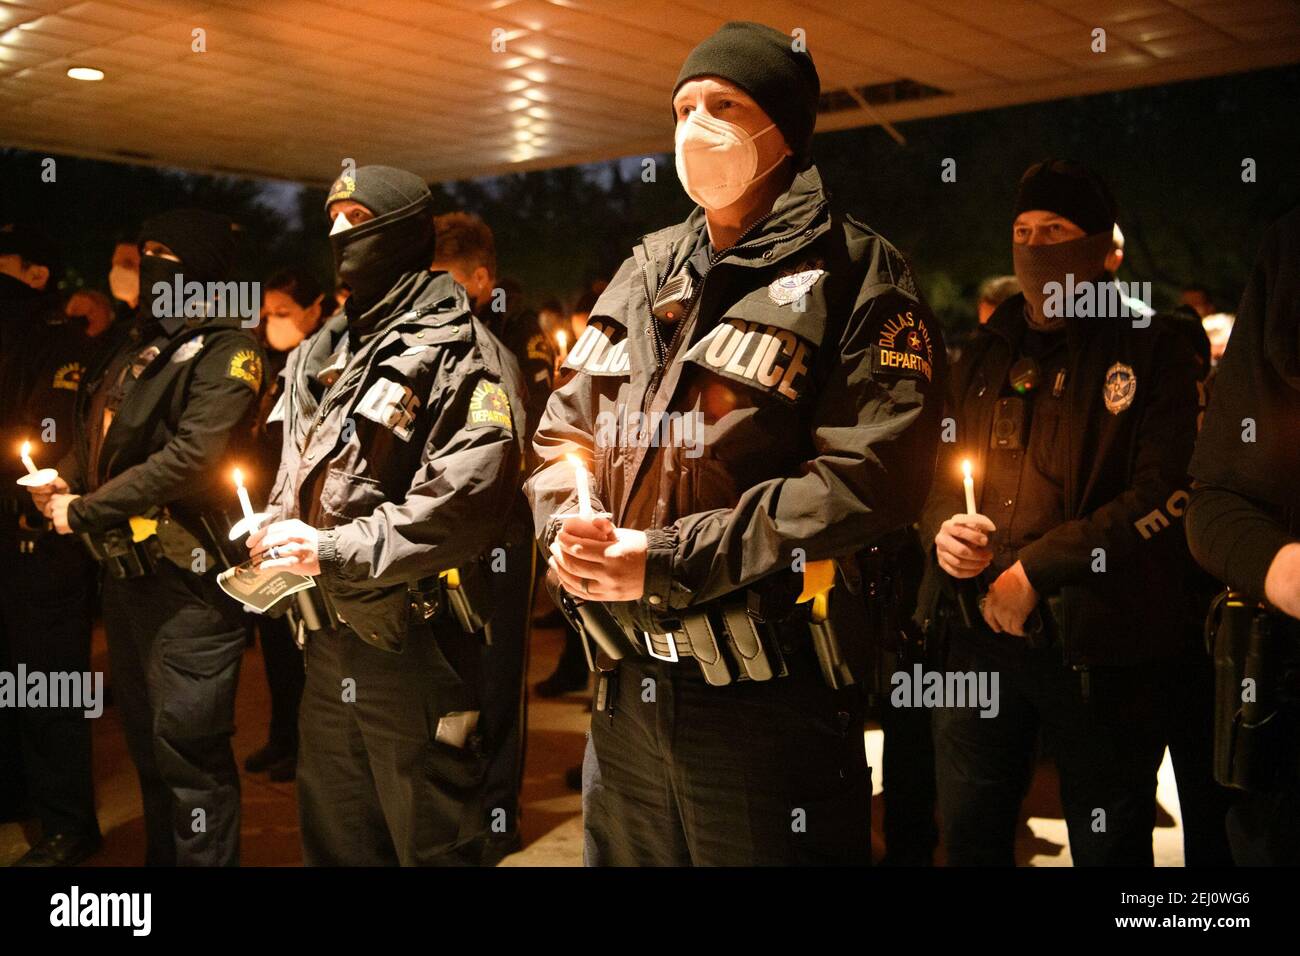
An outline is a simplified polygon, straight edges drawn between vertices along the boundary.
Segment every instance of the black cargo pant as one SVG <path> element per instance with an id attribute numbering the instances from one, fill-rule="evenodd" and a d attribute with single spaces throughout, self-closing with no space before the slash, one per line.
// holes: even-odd
<path id="1" fill-rule="evenodd" d="M 489 814 L 490 836 L 503 851 L 518 833 L 519 801 L 526 741 L 526 675 L 536 550 L 534 545 L 532 519 L 520 495 L 516 512 L 509 521 L 504 568 L 498 580 L 493 573 L 495 604 L 488 627 L 490 643 L 485 642 L 482 649 L 482 716 L 480 725 L 488 761 L 483 798 Z M 490 856 L 500 856 L 500 850 Z"/>
<path id="2" fill-rule="evenodd" d="M 870 864 L 871 779 L 864 748 L 862 698 L 855 687 L 835 692 L 826 687 L 810 654 L 789 655 L 790 676 L 762 682 L 738 682 L 720 688 L 707 685 L 693 660 L 667 664 L 644 658 L 624 659 L 609 679 L 610 707 L 594 712 L 583 768 L 584 854 L 588 866 L 781 865 Z"/>
<path id="3" fill-rule="evenodd" d="M 952 637 L 945 671 L 999 673 L 998 715 L 983 718 L 978 707 L 947 707 L 933 712 L 937 785 L 947 859 L 950 865 L 1013 865 L 1015 834 L 1022 802 L 1032 779 L 1040 727 L 1054 754 L 1074 865 L 1153 865 L 1156 775 L 1164 750 L 1164 725 L 1159 713 L 1161 664 L 1091 669 L 1088 701 L 1082 698 L 1080 675 L 1063 665 L 1059 647 L 1032 650 L 1014 636 L 960 631 Z"/>
<path id="4" fill-rule="evenodd" d="M 147 836 L 146 861 L 149 865 L 233 866 L 239 863 L 240 781 L 231 746 L 238 675 L 246 642 L 241 610 L 216 584 L 215 571 L 201 576 L 161 558 L 155 572 L 124 581 L 105 574 L 103 606 L 115 699 L 121 712 L 128 746 L 140 780 Z"/>
<path id="5" fill-rule="evenodd" d="M 298 748 L 298 715 L 305 679 L 302 655 L 296 644 L 292 628 L 287 617 L 272 618 L 257 615 L 254 622 L 261 645 L 265 671 L 271 702 L 268 744 L 284 753 L 296 753 Z"/>
<path id="6" fill-rule="evenodd" d="M 79 540 L 49 532 L 36 539 L 33 552 L 19 554 L 17 537 L 0 534 L 4 554 L 0 567 L 0 624 L 8 650 L 0 658 L 0 666 L 14 673 L 22 663 L 29 673 L 89 673 L 95 564 Z M 24 779 L 32 808 L 41 823 L 43 836 L 62 834 L 96 839 L 100 832 L 95 813 L 92 771 L 92 720 L 84 715 L 88 707 L 24 709 L 12 711 L 21 753 L 20 761 L 2 764 L 1 776 L 15 778 L 4 786 L 20 790 Z"/>
<path id="7" fill-rule="evenodd" d="M 314 866 L 473 865 L 479 862 L 489 821 L 483 805 L 482 792 L 486 761 L 476 736 L 462 749 L 435 739 L 439 719 L 450 712 L 480 710 L 479 671 L 482 639 L 465 633 L 456 622 L 443 616 L 413 625 L 399 654 L 368 645 L 346 627 L 308 637 L 306 649 L 307 680 L 301 708 L 297 781 L 305 864 Z"/>

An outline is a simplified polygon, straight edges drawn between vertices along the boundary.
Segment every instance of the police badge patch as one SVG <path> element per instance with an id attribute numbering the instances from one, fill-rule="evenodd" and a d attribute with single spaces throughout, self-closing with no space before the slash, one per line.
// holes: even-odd
<path id="1" fill-rule="evenodd" d="M 1136 391 L 1136 377 L 1131 366 L 1117 361 L 1107 370 L 1104 380 L 1103 394 L 1105 406 L 1110 413 L 1116 415 L 1130 407 L 1133 402 Z"/>
<path id="2" fill-rule="evenodd" d="M 260 388 L 262 375 L 260 356 L 253 349 L 242 349 L 235 353 L 231 358 L 227 373 L 228 377 L 239 379 L 247 384 L 256 391 Z"/>
<path id="3" fill-rule="evenodd" d="M 826 271 L 817 267 L 797 272 L 779 277 L 769 284 L 768 291 L 769 299 L 778 306 L 791 304 L 804 296 Z"/>
<path id="4" fill-rule="evenodd" d="M 512 424 L 510 404 L 506 392 L 497 384 L 483 379 L 476 386 L 471 397 L 466 427 L 475 427 L 498 426 L 509 430 Z"/>
<path id="5" fill-rule="evenodd" d="M 881 326 L 874 356 L 873 369 L 878 373 L 901 375 L 923 376 L 927 382 L 932 380 L 934 354 L 933 345 L 926 323 L 916 320 L 913 311 L 900 312 Z"/>
<path id="6" fill-rule="evenodd" d="M 204 344 L 205 336 L 201 335 L 187 341 L 177 348 L 170 360 L 173 364 L 180 364 L 192 358 L 200 352 Z"/>
<path id="7" fill-rule="evenodd" d="M 53 378 L 52 387 L 56 389 L 62 389 L 76 391 L 83 375 L 84 369 L 80 363 L 72 362 L 59 367 Z"/>

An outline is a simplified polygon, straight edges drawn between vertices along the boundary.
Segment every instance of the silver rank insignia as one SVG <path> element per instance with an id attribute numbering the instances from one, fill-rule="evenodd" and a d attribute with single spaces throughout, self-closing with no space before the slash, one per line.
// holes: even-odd
<path id="1" fill-rule="evenodd" d="M 1136 391 L 1136 377 L 1131 366 L 1117 361 L 1106 371 L 1103 389 L 1103 395 L 1106 408 L 1112 414 L 1117 415 L 1132 405 Z"/>
<path id="2" fill-rule="evenodd" d="M 779 277 L 769 284 L 768 289 L 769 298 L 775 305 L 790 305 L 805 295 L 825 272 L 825 270 L 814 268 Z"/>
<path id="3" fill-rule="evenodd" d="M 172 355 L 170 361 L 175 364 L 179 364 L 189 360 L 199 353 L 203 347 L 205 337 L 200 335 L 183 343 Z"/>

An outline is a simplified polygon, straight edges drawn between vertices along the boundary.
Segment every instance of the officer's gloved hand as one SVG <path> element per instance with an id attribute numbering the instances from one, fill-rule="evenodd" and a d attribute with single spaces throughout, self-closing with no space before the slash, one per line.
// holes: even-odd
<path id="1" fill-rule="evenodd" d="M 991 519 L 981 514 L 957 514 L 943 523 L 935 537 L 936 556 L 941 568 L 951 576 L 961 579 L 972 578 L 980 574 L 992 561 L 993 553 L 989 546 L 989 536 L 997 530 Z"/>

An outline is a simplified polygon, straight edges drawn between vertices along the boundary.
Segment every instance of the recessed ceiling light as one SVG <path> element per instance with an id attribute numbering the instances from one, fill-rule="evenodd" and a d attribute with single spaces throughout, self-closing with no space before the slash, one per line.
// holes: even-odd
<path id="1" fill-rule="evenodd" d="M 67 76 L 73 79 L 83 81 L 100 81 L 104 79 L 105 74 L 101 70 L 89 67 L 78 66 L 67 69 Z"/>

